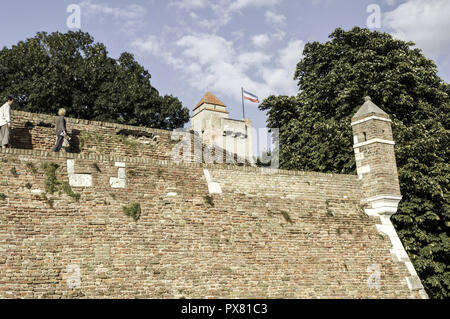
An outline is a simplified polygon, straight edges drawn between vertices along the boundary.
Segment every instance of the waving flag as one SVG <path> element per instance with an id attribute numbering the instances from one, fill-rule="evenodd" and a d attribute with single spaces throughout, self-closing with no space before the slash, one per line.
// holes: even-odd
<path id="1" fill-rule="evenodd" d="M 243 98 L 255 103 L 259 103 L 259 100 L 257 96 L 244 90 L 243 91 Z"/>

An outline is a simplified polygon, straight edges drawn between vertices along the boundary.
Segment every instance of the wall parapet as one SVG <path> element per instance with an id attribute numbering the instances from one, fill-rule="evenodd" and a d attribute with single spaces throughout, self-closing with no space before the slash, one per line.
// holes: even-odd
<path id="1" fill-rule="evenodd" d="M 59 152 L 59 153 L 48 151 L 10 148 L 0 149 L 0 153 L 9 154 L 34 156 L 52 158 L 62 158 L 88 160 L 98 160 L 116 162 L 121 162 L 143 164 L 153 164 L 162 166 L 185 167 L 191 167 L 209 169 L 215 169 L 239 171 L 252 172 L 270 175 L 287 175 L 310 176 L 321 176 L 333 179 L 345 179 L 351 181 L 359 182 L 357 175 L 351 174 L 339 174 L 305 171 L 295 170 L 273 169 L 239 165 L 240 164 L 209 164 L 193 162 L 177 162 L 169 160 L 162 160 L 146 157 L 139 157 L 115 156 L 91 154 L 83 154 Z"/>

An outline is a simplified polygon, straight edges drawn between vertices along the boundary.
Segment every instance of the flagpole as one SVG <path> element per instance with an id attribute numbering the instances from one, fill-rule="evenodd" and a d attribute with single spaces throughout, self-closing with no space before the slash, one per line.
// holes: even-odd
<path id="1" fill-rule="evenodd" d="M 243 91 L 243 87 L 241 87 L 242 104 L 243 110 L 243 120 L 245 120 L 245 111 L 244 104 Z M 247 130 L 247 126 L 245 122 L 245 138 L 247 138 L 248 134 Z"/>
<path id="2" fill-rule="evenodd" d="M 244 104 L 243 91 L 243 87 L 241 87 L 242 104 L 243 110 L 243 119 L 245 119 L 245 111 Z"/>

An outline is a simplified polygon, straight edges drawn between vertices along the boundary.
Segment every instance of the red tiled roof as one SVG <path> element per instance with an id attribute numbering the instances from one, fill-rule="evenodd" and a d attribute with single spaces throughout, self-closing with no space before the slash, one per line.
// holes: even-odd
<path id="1" fill-rule="evenodd" d="M 218 99 L 215 95 L 208 91 L 198 103 L 195 107 L 194 110 L 196 109 L 203 104 L 206 103 L 214 105 L 218 105 L 221 106 L 226 107 L 226 105 Z"/>

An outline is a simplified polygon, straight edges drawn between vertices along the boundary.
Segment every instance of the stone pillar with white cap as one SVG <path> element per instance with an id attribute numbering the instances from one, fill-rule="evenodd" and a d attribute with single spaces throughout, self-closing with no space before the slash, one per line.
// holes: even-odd
<path id="1" fill-rule="evenodd" d="M 410 275 L 405 278 L 413 297 L 426 298 L 428 297 L 414 268 L 390 220 L 391 216 L 396 213 L 399 202 L 402 198 L 400 190 L 394 147 L 394 143 L 391 125 L 392 122 L 388 114 L 372 102 L 370 97 L 365 97 L 365 102 L 352 118 L 352 124 L 357 173 L 362 185 L 365 201 L 367 205 L 366 214 L 380 217 L 381 223 L 376 226 L 379 231 L 389 236 L 392 243 L 391 255 L 395 261 L 405 263 Z"/>

